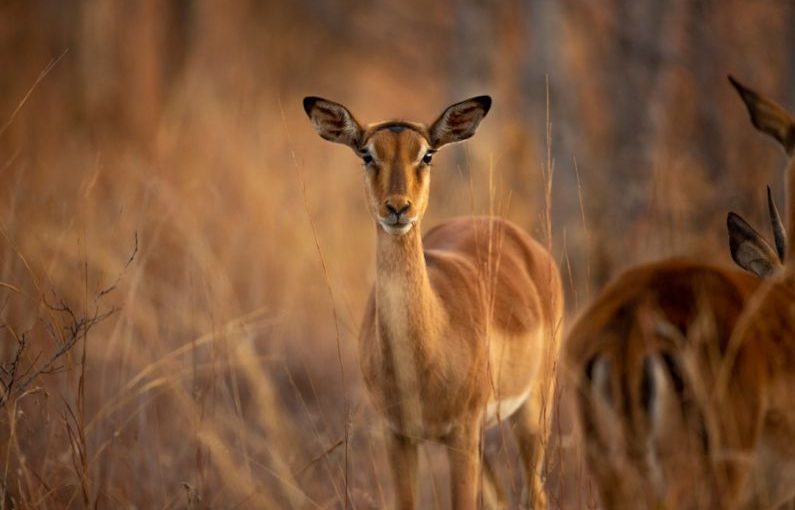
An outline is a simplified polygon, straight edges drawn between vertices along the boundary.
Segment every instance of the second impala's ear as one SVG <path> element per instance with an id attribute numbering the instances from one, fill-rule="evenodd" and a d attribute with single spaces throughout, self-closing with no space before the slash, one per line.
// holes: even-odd
<path id="1" fill-rule="evenodd" d="M 727 227 L 729 234 L 731 256 L 738 266 L 762 278 L 768 277 L 782 265 L 776 253 L 773 249 L 756 230 L 751 227 L 744 219 L 735 213 L 729 212 L 727 219 Z"/>
<path id="2" fill-rule="evenodd" d="M 449 106 L 429 128 L 430 141 L 433 148 L 437 149 L 445 144 L 462 141 L 473 136 L 480 122 L 487 114 L 491 106 L 491 98 L 487 96 L 477 96 Z"/>
<path id="3" fill-rule="evenodd" d="M 730 75 L 729 80 L 740 95 L 748 110 L 753 125 L 759 130 L 776 139 L 784 148 L 787 154 L 793 155 L 795 151 L 795 121 L 787 111 L 776 103 L 745 86 Z"/>
<path id="4" fill-rule="evenodd" d="M 361 142 L 363 130 L 350 112 L 341 104 L 317 97 L 310 96 L 304 98 L 303 103 L 304 109 L 316 130 L 322 138 L 333 142 L 347 145 L 357 151 Z"/>

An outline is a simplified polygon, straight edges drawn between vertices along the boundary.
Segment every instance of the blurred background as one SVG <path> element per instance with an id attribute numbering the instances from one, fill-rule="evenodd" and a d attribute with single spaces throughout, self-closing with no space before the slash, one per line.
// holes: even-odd
<path id="1" fill-rule="evenodd" d="M 381 430 L 359 376 L 356 335 L 374 273 L 374 228 L 363 199 L 359 160 L 345 147 L 318 138 L 300 106 L 303 95 L 319 95 L 343 103 L 364 123 L 392 118 L 431 122 L 448 104 L 476 94 L 492 94 L 495 105 L 472 140 L 436 156 L 426 229 L 447 216 L 495 211 L 513 220 L 550 245 L 566 281 L 568 325 L 606 281 L 631 264 L 682 254 L 730 265 L 724 219 L 731 208 L 768 234 L 764 188 L 769 183 L 783 208 L 783 152 L 752 129 L 743 106 L 725 78 L 728 73 L 795 110 L 795 2 L 788 0 L 551 1 L 419 0 L 34 1 L 8 0 L 0 4 L 0 387 L 0 508 L 382 508 L 391 498 Z M 593 508 L 596 504 L 562 406 L 551 441 L 548 487 L 553 508 Z M 444 451 L 431 444 L 421 454 L 423 508 L 449 506 Z M 490 434 L 485 453 L 498 458 L 509 499 L 515 504 L 520 490 L 515 451 L 499 432 Z"/>

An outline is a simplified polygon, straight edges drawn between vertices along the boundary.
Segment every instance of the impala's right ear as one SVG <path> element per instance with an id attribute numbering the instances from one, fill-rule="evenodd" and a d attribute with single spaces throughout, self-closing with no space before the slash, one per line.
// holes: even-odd
<path id="1" fill-rule="evenodd" d="M 782 265 L 776 253 L 773 249 L 756 230 L 751 227 L 743 218 L 731 211 L 727 218 L 727 227 L 729 234 L 731 256 L 738 266 L 762 278 L 768 277 Z"/>
<path id="2" fill-rule="evenodd" d="M 315 129 L 323 139 L 347 145 L 357 151 L 363 134 L 363 129 L 350 112 L 343 105 L 318 97 L 311 96 L 303 98 L 303 106 Z"/>
<path id="3" fill-rule="evenodd" d="M 748 110 L 753 125 L 759 130 L 776 139 L 784 148 L 788 155 L 792 155 L 795 151 L 795 121 L 787 111 L 776 103 L 745 86 L 729 74 L 728 79 L 740 95 Z"/>

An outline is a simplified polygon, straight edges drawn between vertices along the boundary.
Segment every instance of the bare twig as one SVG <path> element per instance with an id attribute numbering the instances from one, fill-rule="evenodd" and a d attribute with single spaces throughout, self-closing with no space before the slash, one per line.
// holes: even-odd
<path id="1" fill-rule="evenodd" d="M 326 457 L 340 446 L 345 443 L 345 438 L 339 440 L 325 450 L 302 467 L 296 471 L 293 475 L 297 477 L 310 467 Z"/>
<path id="2" fill-rule="evenodd" d="M 8 337 L 17 343 L 9 361 L 0 362 L 0 408 L 4 407 L 11 399 L 18 398 L 38 379 L 44 375 L 50 375 L 62 372 L 66 368 L 60 361 L 82 338 L 84 341 L 90 330 L 119 311 L 119 307 L 100 308 L 99 300 L 114 289 L 138 252 L 138 239 L 136 234 L 134 248 L 121 273 L 112 286 L 100 291 L 96 297 L 93 311 L 82 314 L 75 313 L 74 309 L 53 292 L 53 301 L 58 304 L 52 304 L 43 296 L 40 300 L 50 312 L 46 319 L 38 319 L 43 329 L 55 346 L 54 350 L 45 356 L 43 352 L 39 352 L 32 356 L 28 354 L 30 346 L 29 336 L 33 329 L 20 334 L 10 324 L 0 324 L 0 332 L 5 332 Z M 3 284 L 2 287 L 9 289 L 18 294 L 23 294 L 19 289 L 9 284 Z"/>
<path id="3" fill-rule="evenodd" d="M 132 252 L 129 258 L 123 267 L 113 284 L 106 288 L 101 290 L 97 294 L 96 299 L 102 298 L 102 297 L 111 292 L 116 288 L 124 275 L 128 267 L 130 266 L 138 252 L 139 247 L 138 240 L 138 234 L 139 233 L 135 232 L 134 237 L 134 247 Z"/>

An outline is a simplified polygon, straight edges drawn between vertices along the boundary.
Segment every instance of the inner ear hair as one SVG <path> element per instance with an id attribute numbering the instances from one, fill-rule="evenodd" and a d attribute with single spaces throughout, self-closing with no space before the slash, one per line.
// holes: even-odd
<path id="1" fill-rule="evenodd" d="M 731 256 L 738 266 L 762 278 L 770 276 L 781 264 L 777 254 L 764 238 L 740 216 L 734 212 L 730 212 L 727 217 L 727 226 L 729 237 Z"/>
<path id="2" fill-rule="evenodd" d="M 462 141 L 474 135 L 479 124 L 489 111 L 491 107 L 492 101 L 490 96 L 477 96 L 449 106 L 429 128 L 430 141 L 433 148 L 438 148 L 449 143 Z"/>
<path id="3" fill-rule="evenodd" d="M 346 107 L 338 103 L 314 96 L 308 96 L 303 99 L 303 106 L 315 129 L 322 138 L 336 143 L 340 143 L 348 146 L 359 153 L 363 130 L 360 125 Z"/>

